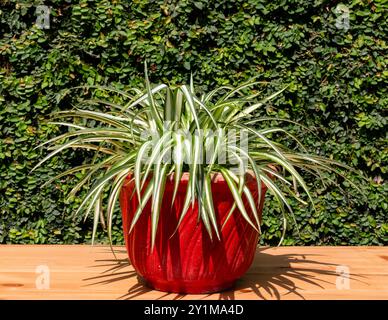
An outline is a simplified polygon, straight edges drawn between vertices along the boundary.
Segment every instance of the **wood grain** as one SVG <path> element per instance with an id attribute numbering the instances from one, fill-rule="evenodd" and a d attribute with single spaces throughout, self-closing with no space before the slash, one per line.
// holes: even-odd
<path id="1" fill-rule="evenodd" d="M 0 245 L 0 299 L 169 299 L 372 299 L 388 299 L 388 247 L 292 247 L 258 248 L 253 264 L 245 276 L 239 280 L 233 290 L 209 295 L 182 295 L 165 293 L 148 289 L 140 282 L 128 261 L 125 247 L 114 247 L 118 260 L 113 255 L 109 247 L 103 246 L 73 245 Z M 38 265 L 49 270 L 49 288 L 37 288 L 36 282 L 42 274 L 36 273 Z M 349 278 L 345 275 L 341 275 L 341 270 L 350 272 Z"/>

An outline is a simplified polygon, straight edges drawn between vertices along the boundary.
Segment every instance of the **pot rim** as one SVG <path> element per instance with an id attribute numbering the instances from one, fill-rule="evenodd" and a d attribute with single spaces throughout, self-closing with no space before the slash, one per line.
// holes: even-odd
<path id="1" fill-rule="evenodd" d="M 222 183 L 222 184 L 226 183 L 226 181 L 223 176 L 220 172 L 213 172 L 215 173 L 211 173 L 211 183 L 214 184 Z M 253 171 L 251 170 L 247 170 L 245 174 L 246 179 L 245 182 L 246 185 L 256 184 L 256 179 Z M 190 173 L 188 172 L 183 172 L 182 175 L 180 182 L 185 184 L 189 182 Z M 130 173 L 129 173 L 123 186 L 126 186 L 132 178 L 133 176 L 132 172 Z M 167 180 L 169 183 L 174 182 L 174 174 L 176 173 L 171 173 L 170 175 L 169 173 Z M 262 182 L 262 189 L 267 189 L 266 185 Z"/>

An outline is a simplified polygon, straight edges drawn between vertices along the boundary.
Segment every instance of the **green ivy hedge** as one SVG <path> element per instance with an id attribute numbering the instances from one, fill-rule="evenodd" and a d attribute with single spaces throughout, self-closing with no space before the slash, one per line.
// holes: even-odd
<path id="1" fill-rule="evenodd" d="M 387 162 L 388 158 L 387 137 L 387 57 L 388 7 L 386 0 L 323 1 L 281 0 L 180 1 L 164 0 L 82 0 L 22 1 L 0 0 L 0 243 L 73 243 L 90 242 L 91 221 L 73 220 L 68 218 L 80 202 L 78 197 L 65 204 L 64 199 L 76 180 L 71 176 L 43 189 L 38 187 L 49 178 L 90 155 L 69 151 L 55 158 L 44 167 L 31 173 L 31 169 L 44 154 L 42 150 L 33 148 L 60 129 L 43 123 L 50 111 L 68 109 L 75 97 L 70 94 L 58 104 L 58 98 L 63 89 L 86 84 L 111 85 L 121 89 L 143 84 L 143 61 L 149 61 L 151 81 L 177 83 L 187 81 L 192 72 L 199 88 L 206 90 L 224 84 L 237 84 L 253 76 L 272 82 L 266 89 L 271 90 L 290 84 L 283 96 L 261 110 L 261 115 L 278 116 L 300 121 L 314 129 L 315 134 L 299 133 L 310 151 L 330 156 L 363 171 L 368 180 L 365 187 L 367 201 L 336 177 L 337 182 L 346 189 L 345 195 L 333 186 L 318 186 L 315 194 L 317 211 L 293 202 L 300 233 L 291 225 L 283 244 L 330 245 L 388 245 Z M 275 205 L 268 196 L 265 208 L 262 244 L 278 244 L 283 226 Z M 39 29 L 35 23 L 37 18 L 36 5 L 50 5 L 50 29 Z M 114 242 L 122 243 L 120 215 L 118 209 L 115 217 Z M 106 241 L 106 234 L 100 231 L 99 240 Z M 310 185 L 315 185 L 314 179 L 308 177 Z"/>

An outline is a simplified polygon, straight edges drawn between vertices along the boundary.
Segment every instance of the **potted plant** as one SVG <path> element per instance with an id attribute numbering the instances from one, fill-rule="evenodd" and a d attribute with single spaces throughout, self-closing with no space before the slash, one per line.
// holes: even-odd
<path id="1" fill-rule="evenodd" d="M 331 171 L 339 164 L 331 160 L 307 153 L 304 149 L 292 150 L 281 144 L 270 139 L 268 134 L 281 133 L 301 146 L 300 141 L 285 129 L 263 125 L 271 118 L 254 118 L 255 111 L 284 90 L 275 93 L 263 99 L 258 99 L 259 93 L 244 93 L 249 89 L 261 83 L 253 80 L 238 87 L 223 86 L 200 96 L 195 93 L 192 78 L 189 85 L 169 86 L 162 84 L 151 87 L 145 67 L 146 90 L 132 89 L 129 93 L 109 88 L 97 88 L 107 92 L 123 95 L 128 102 L 118 105 L 111 101 L 89 100 L 82 107 L 54 113 L 51 119 L 84 119 L 84 123 L 63 121 L 58 123 L 69 127 L 69 131 L 42 143 L 50 146 L 51 153 L 39 162 L 36 167 L 67 148 L 81 148 L 95 151 L 97 156 L 90 163 L 75 167 L 58 175 L 48 183 L 66 175 L 81 171 L 85 174 L 75 188 L 73 194 L 90 179 L 93 183 L 75 214 L 85 210 L 85 217 L 94 212 L 93 242 L 99 221 L 106 218 L 110 240 L 115 203 L 119 200 L 122 212 L 125 241 L 131 263 L 139 275 L 153 288 L 168 292 L 199 293 L 219 291 L 228 288 L 246 272 L 252 262 L 260 233 L 261 215 L 265 192 L 270 191 L 284 214 L 291 209 L 287 201 L 287 190 L 295 196 L 290 187 L 302 189 L 313 204 L 312 197 L 300 173 L 303 169 L 319 177 L 321 171 Z M 101 109 L 84 107 L 99 104 Z M 107 193 L 106 202 L 101 201 Z"/>

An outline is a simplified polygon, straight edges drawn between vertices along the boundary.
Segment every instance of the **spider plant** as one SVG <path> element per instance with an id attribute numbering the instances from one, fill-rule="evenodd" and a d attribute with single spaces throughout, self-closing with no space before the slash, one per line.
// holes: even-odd
<path id="1" fill-rule="evenodd" d="M 82 172 L 83 176 L 70 193 L 72 197 L 89 181 L 93 182 L 74 216 L 84 211 L 85 219 L 93 213 L 93 243 L 99 221 L 106 223 L 109 237 L 111 241 L 112 216 L 122 186 L 130 176 L 136 186 L 133 195 L 139 198 L 139 205 L 131 224 L 131 231 L 148 202 L 152 201 L 152 246 L 154 246 L 166 180 L 170 177 L 174 182 L 173 202 L 176 195 L 183 172 L 189 172 L 189 180 L 183 209 L 180 215 L 179 225 L 190 207 L 197 201 L 199 208 L 198 220 L 203 222 L 210 237 L 219 236 L 222 226 L 218 226 L 212 198 L 211 181 L 213 173 L 221 174 L 227 183 L 235 202 L 229 213 L 227 220 L 237 210 L 251 226 L 260 232 L 260 223 L 254 198 L 246 184 L 245 172 L 249 170 L 256 179 L 260 200 L 261 184 L 265 185 L 279 205 L 286 223 L 287 212 L 292 213 L 292 209 L 287 200 L 290 195 L 305 203 L 298 195 L 302 190 L 313 207 L 313 198 L 301 174 L 301 169 L 322 179 L 322 172 L 335 170 L 340 164 L 332 160 L 308 153 L 298 138 L 284 128 L 277 126 L 268 126 L 269 120 L 290 121 L 286 119 L 255 117 L 256 111 L 287 88 L 260 99 L 260 92 L 244 93 L 264 83 L 253 79 L 237 87 L 223 86 L 204 94 L 199 95 L 195 93 L 192 77 L 189 85 L 169 86 L 165 84 L 151 85 L 145 67 L 145 90 L 134 88 L 126 92 L 109 87 L 89 87 L 122 96 L 124 103 L 119 104 L 95 99 L 85 101 L 71 110 L 55 112 L 51 117 L 51 123 L 69 127 L 68 131 L 43 143 L 51 152 L 38 163 L 34 169 L 64 150 L 70 148 L 94 150 L 96 155 L 91 162 L 70 169 L 47 181 L 45 185 L 66 175 Z M 269 139 L 276 132 L 296 142 L 297 148 L 291 150 L 285 145 Z M 249 216 L 242 197 L 249 203 L 254 219 Z M 220 161 L 221 150 L 228 155 L 226 161 Z M 108 191 L 106 204 L 101 200 Z M 78 124 L 80 119 L 84 119 L 83 125 Z"/>

